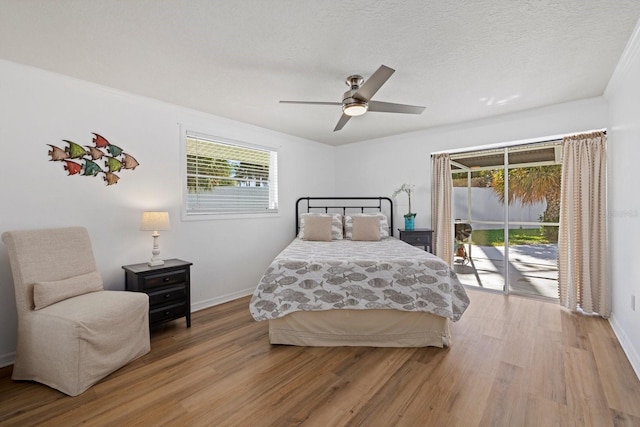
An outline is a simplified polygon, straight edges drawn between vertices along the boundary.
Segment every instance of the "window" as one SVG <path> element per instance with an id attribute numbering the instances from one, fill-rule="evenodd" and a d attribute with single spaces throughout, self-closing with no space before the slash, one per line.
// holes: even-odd
<path id="1" fill-rule="evenodd" d="M 249 214 L 277 212 L 278 203 L 277 180 L 277 150 L 270 149 L 187 132 L 185 140 L 186 166 L 186 193 L 185 208 L 187 216 L 211 214 Z"/>

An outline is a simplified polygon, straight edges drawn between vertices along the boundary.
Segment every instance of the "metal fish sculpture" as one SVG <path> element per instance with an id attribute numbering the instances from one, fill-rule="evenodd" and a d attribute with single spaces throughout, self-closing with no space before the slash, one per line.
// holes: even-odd
<path id="1" fill-rule="evenodd" d="M 106 183 L 107 186 L 112 185 L 117 183 L 120 178 L 116 174 L 109 172 L 103 172 L 105 176 L 103 178 Z"/>
<path id="2" fill-rule="evenodd" d="M 121 170 L 123 166 L 122 162 L 116 158 L 107 156 L 106 158 L 105 165 L 109 170 L 111 172 L 117 172 Z"/>
<path id="3" fill-rule="evenodd" d="M 124 168 L 126 169 L 130 169 L 134 170 L 139 164 L 139 162 L 132 156 L 126 153 L 122 153 L 123 159 Z"/>
<path id="4" fill-rule="evenodd" d="M 94 160 L 98 160 L 102 158 L 105 154 L 103 151 L 95 147 L 89 146 L 84 146 L 89 149 L 89 153 L 93 161 Z"/>
<path id="5" fill-rule="evenodd" d="M 51 150 L 47 152 L 51 157 L 50 161 L 56 161 L 63 160 L 69 157 L 69 154 L 64 150 L 54 145 L 48 144 L 51 148 Z"/>
<path id="6" fill-rule="evenodd" d="M 93 141 L 94 145 L 98 148 L 106 148 L 109 144 L 108 140 L 96 133 L 93 133 L 94 136 Z"/>
<path id="7" fill-rule="evenodd" d="M 83 157 L 88 154 L 87 150 L 82 146 L 73 142 L 66 140 L 62 140 L 69 145 L 67 146 L 69 147 L 65 147 L 65 151 L 68 153 L 70 158 L 79 158 Z"/>
<path id="8" fill-rule="evenodd" d="M 84 172 L 83 175 L 90 176 L 95 176 L 99 173 L 103 171 L 98 164 L 97 164 L 91 160 L 87 159 L 84 159 L 84 163 L 83 168 Z"/>
<path id="9" fill-rule="evenodd" d="M 64 169 L 68 171 L 68 175 L 73 175 L 78 174 L 82 171 L 82 166 L 79 164 L 75 162 L 69 160 L 65 160 L 63 161 L 67 164 L 64 165 Z"/>
<path id="10" fill-rule="evenodd" d="M 123 151 L 123 149 L 115 145 L 111 144 L 110 143 L 107 147 L 107 151 L 114 157 L 117 157 L 121 155 Z"/>

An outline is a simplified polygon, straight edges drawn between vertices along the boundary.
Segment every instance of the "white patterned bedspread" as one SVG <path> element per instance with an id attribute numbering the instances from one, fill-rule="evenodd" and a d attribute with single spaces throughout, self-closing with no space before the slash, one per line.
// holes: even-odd
<path id="1" fill-rule="evenodd" d="M 254 293 L 249 307 L 254 319 L 259 321 L 282 317 L 295 311 L 317 311 L 333 309 L 393 309 L 405 311 L 424 311 L 458 321 L 470 302 L 463 287 L 449 265 L 441 259 L 425 251 L 394 238 L 377 241 L 334 240 L 329 242 L 307 241 L 296 239 L 279 254 L 266 271 Z"/>

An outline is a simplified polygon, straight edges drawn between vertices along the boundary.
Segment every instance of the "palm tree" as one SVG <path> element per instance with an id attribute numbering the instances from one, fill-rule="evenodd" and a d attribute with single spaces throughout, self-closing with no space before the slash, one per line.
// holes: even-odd
<path id="1" fill-rule="evenodd" d="M 509 169 L 509 186 L 508 203 L 510 204 L 517 199 L 524 205 L 530 205 L 544 201 L 548 204 L 540 219 L 544 222 L 559 222 L 560 205 L 561 165 L 551 165 L 543 166 Z M 491 188 L 504 204 L 504 170 L 498 170 L 492 173 L 492 183 Z M 543 227 L 544 234 L 551 241 L 557 241 L 557 227 Z"/>

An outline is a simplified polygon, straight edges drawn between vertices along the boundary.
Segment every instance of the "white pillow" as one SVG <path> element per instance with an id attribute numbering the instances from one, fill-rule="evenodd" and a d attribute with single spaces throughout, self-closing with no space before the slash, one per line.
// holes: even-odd
<path id="1" fill-rule="evenodd" d="M 343 227 L 342 220 L 343 222 L 342 214 L 336 213 L 332 214 L 326 213 L 303 213 L 300 218 L 300 228 L 298 236 L 301 239 L 305 239 L 305 235 L 304 231 L 305 225 L 305 219 L 311 216 L 323 216 L 332 218 L 331 225 L 331 236 L 332 240 L 343 240 Z"/>
<path id="2" fill-rule="evenodd" d="M 103 290 L 103 283 L 100 275 L 97 271 L 57 281 L 50 281 L 36 282 L 33 287 L 34 309 L 38 310 L 60 301 L 87 293 Z"/>
<path id="3" fill-rule="evenodd" d="M 389 238 L 389 230 L 388 221 L 386 215 L 380 212 L 373 214 L 353 214 L 345 216 L 345 239 L 352 239 L 353 229 L 353 217 L 359 216 L 372 217 L 380 217 L 380 239 Z"/>

